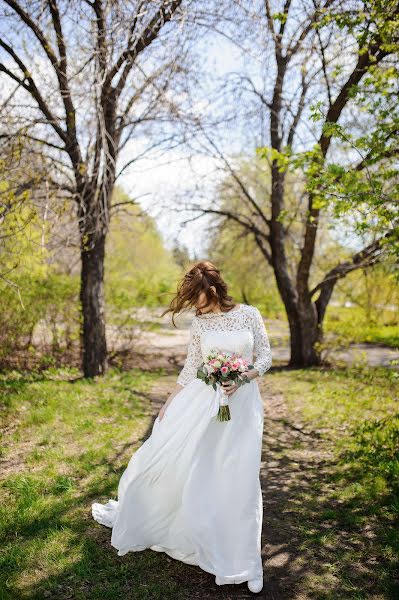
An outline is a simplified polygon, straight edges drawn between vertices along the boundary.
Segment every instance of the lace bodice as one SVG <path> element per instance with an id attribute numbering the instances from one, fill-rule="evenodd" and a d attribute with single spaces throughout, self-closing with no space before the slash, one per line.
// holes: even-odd
<path id="1" fill-rule="evenodd" d="M 204 360 L 211 349 L 215 347 L 222 351 L 238 353 L 258 370 L 260 377 L 271 367 L 272 359 L 270 345 L 263 319 L 257 307 L 245 304 L 240 305 L 225 313 L 217 313 L 209 312 L 198 316 L 194 316 L 191 324 L 187 356 L 183 367 L 177 379 L 177 383 L 184 386 L 196 378 L 197 369 Z M 257 358 L 254 362 L 254 352 Z"/>

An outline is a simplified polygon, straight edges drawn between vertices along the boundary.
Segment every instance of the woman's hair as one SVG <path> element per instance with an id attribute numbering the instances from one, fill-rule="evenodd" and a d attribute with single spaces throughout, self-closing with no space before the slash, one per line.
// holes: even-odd
<path id="1" fill-rule="evenodd" d="M 195 264 L 184 276 L 178 283 L 176 295 L 171 301 L 168 309 L 163 312 L 161 316 L 163 316 L 169 312 L 172 312 L 172 321 L 175 328 L 174 316 L 183 310 L 187 310 L 193 306 L 197 300 L 201 292 L 204 292 L 207 300 L 206 306 L 216 301 L 219 305 L 222 312 L 226 312 L 233 308 L 236 304 L 231 296 L 227 292 L 227 285 L 220 275 L 220 272 L 214 264 L 208 261 L 202 261 Z M 196 316 L 200 315 L 201 311 L 196 309 Z M 215 286 L 215 291 L 210 287 Z"/>

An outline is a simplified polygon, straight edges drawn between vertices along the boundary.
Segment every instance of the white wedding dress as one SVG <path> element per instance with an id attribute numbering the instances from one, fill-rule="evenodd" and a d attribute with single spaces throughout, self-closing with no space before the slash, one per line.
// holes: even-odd
<path id="1" fill-rule="evenodd" d="M 152 550 L 164 552 L 173 558 L 198 567 L 216 576 L 219 585 L 243 582 L 262 577 L 261 542 L 263 503 L 259 476 L 263 433 L 263 406 L 256 379 L 240 387 L 228 398 L 231 416 L 229 421 L 218 421 L 219 391 L 196 377 L 197 369 L 211 348 L 239 353 L 263 375 L 271 366 L 271 350 L 263 320 L 256 306 L 241 304 L 226 313 L 209 313 L 192 317 L 187 358 L 176 382 L 184 386 L 172 399 L 162 419 L 156 418 L 150 436 L 133 455 L 119 481 L 117 500 L 110 500 L 105 504 L 94 503 L 91 508 L 94 519 L 105 526 L 112 527 L 111 544 L 121 556 L 130 551 Z"/>

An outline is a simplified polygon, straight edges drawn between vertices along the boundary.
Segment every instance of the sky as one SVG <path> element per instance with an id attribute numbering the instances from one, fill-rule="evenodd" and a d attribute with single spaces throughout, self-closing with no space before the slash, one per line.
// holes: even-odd
<path id="1" fill-rule="evenodd" d="M 201 256 L 206 252 L 207 234 L 207 217 L 203 217 L 181 228 L 183 220 L 192 217 L 193 213 L 178 213 L 171 208 L 177 201 L 177 196 L 183 200 L 197 197 L 194 188 L 198 186 L 201 194 L 211 199 L 214 193 L 216 163 L 214 158 L 202 152 L 193 153 L 182 147 L 171 151 L 158 160 L 141 161 L 138 166 L 130 169 L 120 177 L 120 183 L 126 192 L 133 198 L 138 198 L 141 205 L 155 219 L 166 246 L 170 248 L 176 240 L 187 248 L 192 259 Z M 238 49 L 225 38 L 213 34 L 200 46 L 206 70 L 216 78 L 222 78 L 230 73 L 239 69 L 243 59 Z M 232 147 L 241 148 L 242 144 L 235 129 L 223 139 L 217 138 L 221 148 L 228 145 L 227 153 Z M 141 142 L 132 141 L 127 147 L 127 154 L 137 152 Z M 206 100 L 199 102 L 201 110 L 207 105 Z"/>

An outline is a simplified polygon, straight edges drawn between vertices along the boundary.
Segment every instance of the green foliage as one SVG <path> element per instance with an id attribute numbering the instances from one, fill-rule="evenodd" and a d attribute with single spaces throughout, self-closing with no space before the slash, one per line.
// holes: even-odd
<path id="1" fill-rule="evenodd" d="M 172 252 L 165 249 L 162 238 L 153 220 L 145 215 L 138 216 L 140 212 L 136 206 L 129 206 L 121 215 L 116 214 L 111 222 L 111 226 L 107 241 L 106 252 L 105 277 L 106 300 L 110 318 L 115 322 L 123 321 L 131 307 L 144 305 L 154 307 L 167 304 L 172 296 L 175 289 L 175 282 L 181 274 L 181 270 L 175 263 Z M 115 193 L 114 203 L 128 201 L 128 197 L 118 188 Z"/>
<path id="2" fill-rule="evenodd" d="M 2 224 L 2 256 L 0 271 L 7 275 L 0 279 L 0 293 L 2 300 L 0 311 L 0 367 L 8 366 L 18 362 L 42 367 L 51 364 L 65 364 L 70 358 L 68 352 L 78 339 L 79 322 L 78 287 L 78 278 L 58 271 L 56 265 L 52 264 L 48 244 L 51 234 L 51 223 L 41 218 L 38 210 L 30 202 L 27 193 L 17 199 L 10 198 L 10 203 L 18 202 L 18 206 L 8 212 Z M 35 340 L 41 340 L 39 345 Z"/>
<path id="3" fill-rule="evenodd" d="M 396 315 L 382 312 L 376 322 L 370 322 L 362 309 L 356 308 L 334 307 L 329 310 L 326 317 L 324 329 L 326 335 L 330 333 L 339 337 L 340 344 L 348 345 L 352 343 L 366 343 L 381 344 L 395 348 L 399 348 L 399 325 L 396 319 Z"/>
<path id="4" fill-rule="evenodd" d="M 78 278 L 60 274 L 49 268 L 46 275 L 40 273 L 40 268 L 38 273 L 27 274 L 14 279 L 20 290 L 23 301 L 23 306 L 13 287 L 8 285 L 4 282 L 0 283 L 1 294 L 4 301 L 1 308 L 2 322 L 0 332 L 0 363 L 7 363 L 11 355 L 23 349 L 35 352 L 34 336 L 41 337 L 41 331 L 45 339 L 41 342 L 42 349 L 48 349 L 50 353 L 54 355 L 54 360 L 62 362 L 62 353 L 72 345 L 78 338 L 79 307 L 78 302 L 78 295 L 79 283 Z"/>
<path id="5" fill-rule="evenodd" d="M 291 370 L 270 373 L 269 394 L 278 396 L 280 407 L 282 395 L 287 403 L 287 420 L 278 431 L 271 434 L 272 459 L 280 460 L 275 472 L 284 471 L 277 480 L 282 486 L 283 525 L 288 526 L 295 548 L 300 548 L 304 575 L 300 580 L 300 589 L 311 597 L 329 600 L 355 600 L 374 597 L 388 600 L 396 598 L 398 589 L 395 578 L 399 562 L 399 537 L 397 527 L 399 500 L 398 454 L 399 428 L 397 404 L 399 397 L 399 374 L 387 368 L 362 367 Z"/>
<path id="6" fill-rule="evenodd" d="M 320 134 L 323 141 L 329 140 L 334 151 L 324 157 L 318 144 L 311 148 L 302 149 L 293 153 L 291 148 L 283 148 L 278 152 L 269 148 L 258 148 L 259 157 L 273 161 L 281 171 L 294 173 L 305 178 L 305 189 L 311 197 L 313 209 L 329 209 L 332 217 L 338 221 L 346 217 L 355 234 L 382 237 L 382 245 L 388 254 L 399 255 L 399 225 L 397 219 L 397 200 L 399 196 L 399 174 L 397 158 L 399 154 L 399 105 L 397 98 L 399 83 L 398 59 L 399 55 L 399 21 L 396 1 L 383 2 L 374 0 L 356 10 L 346 11 L 339 6 L 328 8 L 314 26 L 322 30 L 336 27 L 356 39 L 358 56 L 368 53 L 370 65 L 360 82 L 349 89 L 349 101 L 338 121 L 329 121 L 329 100 L 316 100 L 310 107 L 310 120 L 320 124 Z M 343 65 L 332 61 L 327 67 L 327 77 L 338 80 L 338 86 L 342 86 L 348 76 Z M 382 54 L 390 55 L 390 60 L 382 61 L 372 60 L 376 46 Z M 349 117 L 351 113 L 356 115 L 355 120 Z"/>
<path id="7" fill-rule="evenodd" d="M 350 449 L 343 453 L 341 460 L 355 462 L 364 470 L 371 469 L 375 475 L 384 478 L 388 487 L 392 492 L 396 491 L 399 495 L 399 413 L 385 417 L 364 422 L 355 427 L 352 433 L 352 443 Z"/>
<path id="8" fill-rule="evenodd" d="M 334 139 L 340 150 L 337 155 L 342 157 L 341 162 L 329 159 L 323 164 L 316 160 L 317 169 L 307 168 L 308 190 L 317 190 L 317 195 L 332 207 L 334 217 L 338 219 L 351 212 L 356 218 L 355 232 L 360 233 L 366 232 L 381 236 L 395 225 L 397 214 L 396 200 L 399 196 L 399 174 L 396 157 L 399 153 L 399 146 L 397 133 L 399 129 L 399 114 L 397 98 L 397 91 L 399 83 L 399 71 L 397 66 L 381 63 L 370 67 L 361 82 L 351 88 L 351 102 L 364 126 L 358 130 L 354 130 L 350 124 L 323 122 L 323 136 Z M 398 228 L 397 233 L 384 240 L 388 250 L 398 251 Z M 327 108 L 319 104 L 315 107 L 314 120 L 325 119 L 327 114 Z M 379 21 L 385 36 L 389 38 L 389 32 L 384 30 L 381 13 Z M 398 45 L 390 51 L 398 54 Z M 381 42 L 382 49 L 385 43 Z"/>
<path id="9" fill-rule="evenodd" d="M 276 163 L 281 173 L 287 171 L 291 163 L 290 161 L 291 155 L 290 149 L 286 149 L 286 151 L 279 151 L 271 147 L 257 147 L 256 152 L 257 156 L 261 159 L 266 159 Z"/>
<path id="10" fill-rule="evenodd" d="M 334 294 L 334 301 L 341 306 L 330 306 L 327 311 L 324 327 L 325 334 L 332 334 L 340 343 L 345 345 L 362 342 L 383 344 L 395 348 L 399 348 L 399 323 L 397 307 L 399 303 L 399 289 L 396 278 L 396 271 L 394 261 L 392 260 L 384 264 L 377 265 L 370 269 L 364 270 L 358 270 L 350 274 L 337 285 Z"/>
<path id="11" fill-rule="evenodd" d="M 366 489 L 371 480 L 380 480 L 379 488 L 370 488 L 367 493 L 367 498 L 374 503 L 379 501 L 383 507 L 390 503 L 393 497 L 399 497 L 399 419 L 397 411 L 397 402 L 399 398 L 399 373 L 387 368 L 371 368 L 365 365 L 342 369 L 316 371 L 312 369 L 308 375 L 298 376 L 298 382 L 287 392 L 290 398 L 295 394 L 306 395 L 307 401 L 301 410 L 304 423 L 318 423 L 317 428 L 334 441 L 336 456 L 342 466 L 339 477 L 348 482 L 353 477 Z"/>
<path id="12" fill-rule="evenodd" d="M 57 236 L 55 224 L 43 219 L 27 205 L 14 212 L 9 212 L 6 222 L 10 234 L 4 243 L 3 268 L 9 271 L 8 279 L 0 279 L 0 291 L 2 298 L 0 313 L 0 367 L 21 365 L 42 368 L 52 365 L 75 365 L 79 359 L 79 338 L 80 316 L 79 293 L 80 282 L 79 269 L 79 256 L 75 257 L 77 268 L 71 270 L 71 254 L 64 254 L 64 248 L 54 247 L 53 238 Z M 176 280 L 181 273 L 181 267 L 176 266 L 172 253 L 164 248 L 163 241 L 152 219 L 144 215 L 140 215 L 137 207 L 133 205 L 114 217 L 107 242 L 105 268 L 106 317 L 109 324 L 121 326 L 136 324 L 131 308 L 145 305 L 154 307 L 168 303 L 174 289 Z M 114 202 L 129 201 L 128 197 L 116 189 Z"/>
<path id="13" fill-rule="evenodd" d="M 282 24 L 284 24 L 287 22 L 288 14 L 283 12 L 278 12 L 280 13 L 274 13 L 272 16 L 273 19 L 278 21 Z"/>

